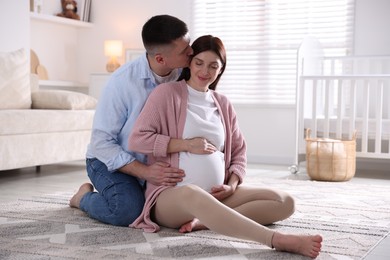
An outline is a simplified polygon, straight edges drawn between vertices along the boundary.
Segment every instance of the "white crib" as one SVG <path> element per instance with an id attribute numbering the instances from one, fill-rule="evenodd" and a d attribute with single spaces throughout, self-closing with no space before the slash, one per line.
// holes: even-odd
<path id="1" fill-rule="evenodd" d="M 320 44 L 315 38 L 307 38 L 302 43 L 298 51 L 297 66 L 296 134 L 294 163 L 289 169 L 294 173 L 298 172 L 300 163 L 305 160 L 305 129 L 310 128 L 312 133 L 311 137 L 318 137 L 342 139 L 351 139 L 353 132 L 357 130 L 357 149 L 356 154 L 357 158 L 367 158 L 390 159 L 390 150 L 389 146 L 390 132 L 390 56 L 366 56 L 324 57 Z"/>

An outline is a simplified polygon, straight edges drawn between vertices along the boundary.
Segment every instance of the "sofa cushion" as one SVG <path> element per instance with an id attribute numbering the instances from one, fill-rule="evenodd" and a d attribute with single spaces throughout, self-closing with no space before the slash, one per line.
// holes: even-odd
<path id="1" fill-rule="evenodd" d="M 0 109 L 27 109 L 31 107 L 31 91 L 29 82 L 30 78 L 29 67 L 27 55 L 24 49 L 20 49 L 12 52 L 0 52 Z"/>
<path id="2" fill-rule="evenodd" d="M 34 74 L 30 73 L 30 85 L 31 91 L 32 93 L 39 90 L 39 78 L 37 74 Z"/>
<path id="3" fill-rule="evenodd" d="M 32 93 L 32 109 L 69 109 L 73 110 L 94 109 L 96 106 L 97 101 L 94 97 L 81 93 L 71 91 L 59 90 L 40 90 Z"/>
<path id="4" fill-rule="evenodd" d="M 11 110 L 0 110 L 0 135 L 11 135 L 24 134 L 43 133 L 64 132 L 86 130 L 90 130 L 92 127 L 93 118 L 95 110 L 55 110 L 33 109 L 24 110 L 24 109 L 15 110 L 9 109 Z"/>

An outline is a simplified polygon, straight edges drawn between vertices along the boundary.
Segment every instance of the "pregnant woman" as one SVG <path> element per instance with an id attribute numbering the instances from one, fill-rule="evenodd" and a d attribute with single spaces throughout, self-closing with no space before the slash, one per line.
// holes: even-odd
<path id="1" fill-rule="evenodd" d="M 208 35 L 199 38 L 192 45 L 194 53 L 189 68 L 185 69 L 177 82 L 161 84 L 150 95 L 141 113 L 129 138 L 129 146 L 131 150 L 147 154 L 149 164 L 158 163 L 166 164 L 183 169 L 185 173 L 184 179 L 176 186 L 157 186 L 147 183 L 146 192 L 146 201 L 142 214 L 130 226 L 136 228 L 142 228 L 147 232 L 157 232 L 160 225 L 170 228 L 178 228 L 181 233 L 207 228 L 224 235 L 258 242 L 279 250 L 292 252 L 315 258 L 320 252 L 322 239 L 321 235 L 294 235 L 277 232 L 263 226 L 289 217 L 294 211 L 294 199 L 285 192 L 242 185 L 246 166 L 246 143 L 239 129 L 235 111 L 226 97 L 215 91 L 218 82 L 226 67 L 226 55 L 224 46 L 219 38 Z"/>

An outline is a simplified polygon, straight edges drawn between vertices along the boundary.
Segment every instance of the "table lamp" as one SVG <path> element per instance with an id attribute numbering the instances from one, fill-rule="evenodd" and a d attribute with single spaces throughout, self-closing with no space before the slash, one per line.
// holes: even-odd
<path id="1" fill-rule="evenodd" d="M 109 56 L 109 60 L 106 66 L 106 70 L 109 72 L 113 72 L 114 71 L 121 66 L 116 58 L 122 56 L 122 51 L 123 45 L 122 41 L 116 40 L 108 40 L 104 42 L 104 48 L 105 56 Z"/>

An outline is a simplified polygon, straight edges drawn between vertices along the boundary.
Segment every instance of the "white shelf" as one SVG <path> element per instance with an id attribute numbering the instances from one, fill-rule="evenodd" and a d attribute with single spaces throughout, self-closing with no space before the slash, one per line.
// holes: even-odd
<path id="1" fill-rule="evenodd" d="M 50 80 L 39 80 L 39 85 L 45 87 L 56 87 L 75 88 L 89 88 L 88 83 L 77 82 L 71 81 Z"/>
<path id="2" fill-rule="evenodd" d="M 51 22 L 54 23 L 68 25 L 76 27 L 84 27 L 88 28 L 93 26 L 93 24 L 88 22 L 85 22 L 78 20 L 68 18 L 58 17 L 59 16 L 45 14 L 30 12 L 30 18 L 39 21 Z"/>

